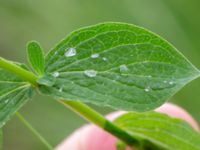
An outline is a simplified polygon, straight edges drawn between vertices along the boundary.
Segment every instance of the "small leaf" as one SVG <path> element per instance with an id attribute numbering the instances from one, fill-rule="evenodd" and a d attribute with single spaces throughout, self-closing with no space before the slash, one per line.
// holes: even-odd
<path id="1" fill-rule="evenodd" d="M 160 37 L 145 29 L 133 25 L 121 23 L 104 23 L 78 30 L 72 33 L 55 47 L 46 57 L 46 64 L 45 68 L 46 76 L 52 75 L 55 79 L 54 85 L 50 86 L 40 85 L 40 91 L 45 94 L 53 96 L 53 97 L 68 100 L 75 100 L 92 103 L 101 106 L 110 106 L 117 109 L 136 111 L 144 111 L 151 110 L 161 105 L 189 82 L 195 78 L 199 77 L 200 73 L 190 62 L 171 45 Z"/>
<path id="2" fill-rule="evenodd" d="M 152 148 L 150 147 L 157 146 L 161 148 L 160 149 L 172 150 L 199 150 L 200 148 L 200 134 L 195 131 L 190 125 L 183 121 L 178 119 L 172 118 L 164 114 L 162 114 L 154 112 L 147 112 L 142 114 L 136 113 L 128 113 L 121 116 L 113 122 L 116 124 L 127 132 L 134 137 L 136 137 L 142 141 L 144 141 L 142 145 L 148 149 Z M 153 150 L 159 149 L 157 148 L 153 148 Z"/>
<path id="3" fill-rule="evenodd" d="M 34 70 L 35 70 L 38 75 L 42 76 L 44 73 L 44 64 L 45 64 L 43 51 L 40 46 L 38 42 L 32 41 L 28 43 L 27 48 L 28 55 L 28 59 Z"/>
<path id="4" fill-rule="evenodd" d="M 33 90 L 30 84 L 22 80 L 22 79 L 15 75 L 0 68 L 0 128 L 5 125 L 5 124 L 15 112 L 25 104 L 32 95 L 33 94 Z"/>

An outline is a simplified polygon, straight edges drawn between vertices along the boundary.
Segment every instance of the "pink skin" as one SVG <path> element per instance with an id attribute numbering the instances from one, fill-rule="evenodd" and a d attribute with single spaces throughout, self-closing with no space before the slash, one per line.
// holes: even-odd
<path id="1" fill-rule="evenodd" d="M 69 137 L 60 144 L 55 150 L 116 150 L 116 143 L 117 139 L 108 133 L 99 128 L 94 125 L 89 125 L 83 126 L 83 127 L 77 130 Z M 173 117 L 182 119 L 189 123 L 195 130 L 199 131 L 199 128 L 197 123 L 186 111 L 179 107 L 173 104 L 168 103 L 155 110 L 155 111 L 167 114 Z M 113 119 L 126 112 L 115 112 L 110 114 L 106 117 L 110 120 L 114 120 Z M 132 150 L 129 148 L 127 148 L 127 150 Z"/>

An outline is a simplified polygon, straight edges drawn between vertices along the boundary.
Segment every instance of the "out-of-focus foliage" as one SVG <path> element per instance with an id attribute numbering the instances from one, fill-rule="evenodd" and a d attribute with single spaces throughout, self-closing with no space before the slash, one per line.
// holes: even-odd
<path id="1" fill-rule="evenodd" d="M 51 44 L 56 42 L 62 38 L 67 34 L 77 28 L 106 21 L 118 21 L 136 24 L 147 28 L 159 34 L 175 45 L 193 64 L 200 68 L 200 44 L 199 40 L 200 30 L 200 16 L 199 11 L 200 5 L 200 1 L 196 0 L 150 0 L 99 0 L 61 0 L 53 1 L 45 0 L 41 1 L 37 0 L 0 0 L 0 55 L 6 58 L 23 62 L 26 61 L 25 45 L 27 41 L 34 39 L 40 42 L 47 52 L 53 45 Z M 45 97 L 35 97 L 23 108 L 22 112 L 28 120 L 32 123 L 35 128 L 43 134 L 52 145 L 56 145 L 66 136 L 83 123 L 83 120 L 55 102 Z M 30 133 L 17 119 L 12 119 L 4 129 L 4 150 L 15 150 L 17 148 L 21 150 L 43 150 L 45 149 L 35 136 Z M 172 101 L 178 103 L 186 109 L 200 122 L 200 113 L 199 109 L 200 105 L 200 80 L 198 79 L 187 86 L 174 97 Z"/>

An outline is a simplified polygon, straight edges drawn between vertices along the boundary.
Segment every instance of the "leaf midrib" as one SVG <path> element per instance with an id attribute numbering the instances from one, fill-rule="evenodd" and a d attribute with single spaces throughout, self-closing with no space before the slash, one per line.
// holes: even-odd
<path id="1" fill-rule="evenodd" d="M 83 86 L 82 86 L 79 84 L 74 82 L 74 84 L 75 84 L 80 87 L 83 88 L 87 89 L 93 92 L 104 96 L 105 97 L 105 93 L 101 93 L 98 91 L 96 91 L 92 88 L 87 87 Z M 122 102 L 124 102 L 124 100 L 122 100 L 119 98 L 112 95 L 111 97 L 116 100 L 120 101 L 119 100 Z M 159 99 L 153 96 L 149 93 L 148 92 L 149 95 L 155 98 L 155 100 L 159 101 Z M 139 105 L 144 105 L 144 103 L 137 103 L 136 101 L 134 101 L 135 104 L 136 102 L 138 106 Z M 132 102 L 126 101 L 126 103 L 128 103 L 132 104 L 133 102 L 133 100 Z M 69 80 L 65 79 L 65 81 L 68 80 L 66 81 L 71 81 Z M 75 96 L 77 96 L 71 93 L 70 94 Z M 106 95 L 106 96 L 110 97 L 111 96 Z M 109 106 L 111 106 L 110 103 Z M 104 102 L 106 101 L 105 99 Z M 149 103 L 151 103 L 150 101 Z M 95 104 L 95 101 L 94 102 Z"/>

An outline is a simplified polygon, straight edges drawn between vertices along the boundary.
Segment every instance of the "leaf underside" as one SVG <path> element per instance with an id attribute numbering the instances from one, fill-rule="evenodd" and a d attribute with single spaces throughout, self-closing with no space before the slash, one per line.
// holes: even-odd
<path id="1" fill-rule="evenodd" d="M 138 137 L 138 139 L 146 141 L 148 140 L 149 143 L 159 146 L 161 150 L 199 150 L 200 148 L 200 134 L 195 131 L 190 125 L 183 121 L 178 119 L 172 118 L 164 114 L 162 114 L 155 112 L 147 112 L 142 114 L 136 113 L 128 113 L 124 115 L 121 116 L 114 121 L 114 123 L 134 137 Z"/>
<path id="2" fill-rule="evenodd" d="M 15 112 L 25 104 L 32 95 L 33 91 L 33 90 L 30 84 L 24 81 L 20 78 L 17 76 L 6 71 L 2 69 L 0 69 L 0 129 L 6 123 Z"/>
<path id="3" fill-rule="evenodd" d="M 109 106 L 118 109 L 137 111 L 145 111 L 154 109 L 162 104 L 179 90 L 186 84 L 199 76 L 199 71 L 181 54 L 171 45 L 169 43 L 158 36 L 142 28 L 133 25 L 120 23 L 105 23 L 81 29 L 72 33 L 55 47 L 46 57 L 45 75 L 43 81 L 49 84 L 45 86 L 44 82 L 37 81 L 41 84 L 40 91 L 45 94 L 58 98 L 68 100 L 74 100 L 92 103 L 101 106 Z"/>

